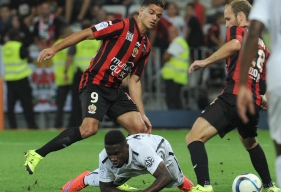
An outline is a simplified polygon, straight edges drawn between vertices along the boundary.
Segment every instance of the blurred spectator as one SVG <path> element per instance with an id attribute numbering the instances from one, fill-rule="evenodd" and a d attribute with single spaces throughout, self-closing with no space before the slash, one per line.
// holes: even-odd
<path id="1" fill-rule="evenodd" d="M 0 6 L 0 44 L 4 44 L 4 38 L 5 34 L 7 31 L 12 25 L 12 15 L 8 4 L 4 4 Z"/>
<path id="2" fill-rule="evenodd" d="M 82 21 L 84 19 L 90 19 L 90 14 L 91 0 L 65 0 L 65 18 L 69 23 L 70 24 L 78 23 Z"/>
<path id="3" fill-rule="evenodd" d="M 72 66 L 76 69 L 72 86 L 72 105 L 71 103 L 72 109 L 70 115 L 69 123 L 68 127 L 71 127 L 80 126 L 82 122 L 82 109 L 80 104 L 79 93 L 79 86 L 81 77 L 84 71 L 88 68 L 89 64 L 89 62 L 94 56 L 98 50 L 101 44 L 101 41 L 96 40 L 92 41 L 88 40 L 84 40 L 74 46 L 70 47 L 67 54 L 67 59 L 65 64 L 65 68 L 64 72 L 68 75 L 69 67 Z M 83 20 L 81 24 L 82 24 L 82 30 L 91 27 L 91 21 L 89 20 Z M 67 76 L 65 75 L 65 79 L 67 79 Z"/>
<path id="4" fill-rule="evenodd" d="M 98 18 L 97 20 L 99 13 L 99 12 L 101 8 L 99 5 L 93 5 L 92 7 L 91 5 L 90 11 L 90 15 L 91 19 L 90 19 L 92 23 L 93 24 L 97 24 L 98 22 Z"/>
<path id="5" fill-rule="evenodd" d="M 65 4 L 65 0 L 36 0 L 37 2 L 37 12 L 39 15 L 40 11 L 40 6 L 43 2 L 47 2 L 48 3 L 50 7 L 51 13 L 55 15 L 55 17 L 60 19 L 61 21 L 65 21 L 64 14 Z"/>
<path id="6" fill-rule="evenodd" d="M 40 5 L 40 10 L 39 21 L 35 24 L 33 33 L 34 37 L 35 44 L 36 44 L 39 50 L 49 47 L 56 41 L 59 35 L 59 31 L 61 23 L 55 16 L 55 15 L 51 13 L 50 7 L 48 3 L 46 2 L 45 2 Z"/>
<path id="7" fill-rule="evenodd" d="M 183 36 L 183 29 L 185 24 L 184 20 L 182 16 L 180 16 L 179 12 L 179 8 L 177 4 L 173 2 L 172 2 L 168 4 L 167 10 L 167 14 L 162 16 L 166 19 L 176 27 L 179 33 L 179 35 Z"/>
<path id="8" fill-rule="evenodd" d="M 71 87 L 73 82 L 74 74 L 74 69 L 73 65 L 69 65 L 68 68 L 67 72 L 65 74 L 65 63 L 67 59 L 67 49 L 64 49 L 57 53 L 52 59 L 54 69 L 55 77 L 55 84 L 57 85 L 57 89 L 56 100 L 57 108 L 54 127 L 57 128 L 62 128 L 63 126 L 63 116 L 64 112 L 63 110 L 65 103 L 67 99 L 67 95 L 71 92 Z M 67 26 L 62 28 L 58 39 L 54 44 L 55 45 L 61 42 L 63 39 L 72 34 L 72 30 L 71 27 Z M 73 117 L 76 118 L 80 118 L 78 117 Z M 64 77 L 66 76 L 67 78 Z"/>
<path id="9" fill-rule="evenodd" d="M 181 88 L 185 85 L 187 85 L 188 79 L 189 56 L 189 47 L 187 43 L 184 38 L 180 36 L 176 27 L 172 26 L 168 30 L 169 34 L 169 38 L 171 42 L 167 50 L 163 56 L 163 60 L 165 64 L 162 69 L 162 78 L 164 79 L 165 85 L 166 103 L 169 109 L 182 109 L 182 105 L 180 95 Z"/>
<path id="10" fill-rule="evenodd" d="M 98 12 L 98 14 L 96 18 L 96 23 L 99 23 L 103 21 L 107 20 L 108 16 L 107 17 L 107 12 L 103 9 L 99 9 Z"/>
<path id="11" fill-rule="evenodd" d="M 185 17 L 186 24 L 184 32 L 184 36 L 187 42 L 190 47 L 194 47 L 203 46 L 204 44 L 204 37 L 202 27 L 199 21 L 195 15 L 194 4 L 190 3 L 188 5 L 187 3 Z"/>
<path id="12" fill-rule="evenodd" d="M 23 20 L 24 24 L 28 27 L 29 27 L 33 24 L 32 22 L 34 18 L 36 15 L 36 4 L 34 0 L 10 0 L 10 7 L 12 11 L 13 15 L 19 15 L 20 19 Z"/>
<path id="13" fill-rule="evenodd" d="M 159 21 L 154 28 L 150 31 L 149 35 L 149 39 L 151 43 L 151 45 L 156 47 L 160 49 L 161 55 L 163 54 L 168 47 L 170 42 L 169 40 L 168 29 L 173 24 L 168 21 L 168 20 L 163 17 L 161 17 Z"/>
<path id="14" fill-rule="evenodd" d="M 26 121 L 29 128 L 34 128 L 32 129 L 38 128 L 35 122 L 32 100 L 32 90 L 30 86 L 28 78 L 32 72 L 32 70 L 28 64 L 28 60 L 29 56 L 28 49 L 22 45 L 20 37 L 20 33 L 17 29 L 11 28 L 8 32 L 9 41 L 4 44 L 3 49 L 3 53 L 4 75 L 4 79 L 7 85 L 7 90 L 8 120 L 11 128 L 13 129 L 17 128 L 17 121 L 15 115 L 14 108 L 17 100 L 19 100 L 23 109 L 24 113 L 23 113 Z"/>
<path id="15" fill-rule="evenodd" d="M 225 23 L 224 14 L 223 12 L 217 12 L 215 15 L 215 22 L 214 22 L 211 24 L 209 29 L 207 33 L 207 46 L 210 47 L 219 47 L 224 43 L 222 39 L 221 32 L 220 27 L 221 29 L 221 24 L 223 24 Z"/>
<path id="16" fill-rule="evenodd" d="M 10 2 L 10 0 L 0 0 L 0 6 L 4 4 L 9 4 Z"/>
<path id="17" fill-rule="evenodd" d="M 124 17 L 128 17 L 128 13 L 129 7 L 133 4 L 132 0 L 105 0 L 105 3 L 103 4 L 108 5 L 124 5 L 126 8 L 126 12 L 124 16 Z"/>
<path id="18" fill-rule="evenodd" d="M 12 26 L 8 29 L 7 30 L 4 36 L 4 42 L 8 41 L 8 30 L 11 28 L 17 29 L 20 33 L 20 35 L 22 42 L 25 47 L 29 47 L 34 41 L 33 42 L 33 38 L 32 34 L 27 26 L 20 20 L 19 16 L 15 15 L 14 15 L 12 19 Z"/>
<path id="19" fill-rule="evenodd" d="M 195 14 L 199 21 L 200 21 L 202 27 L 206 22 L 206 13 L 204 5 L 203 5 L 198 1 L 200 0 L 193 0 L 194 7 L 195 11 Z"/>

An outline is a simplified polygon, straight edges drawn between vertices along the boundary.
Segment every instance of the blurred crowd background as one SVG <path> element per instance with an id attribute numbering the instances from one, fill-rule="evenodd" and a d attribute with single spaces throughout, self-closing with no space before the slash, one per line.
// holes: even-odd
<path id="1" fill-rule="evenodd" d="M 0 0 L 0 49 L 9 41 L 9 32 L 15 30 L 19 32 L 21 44 L 28 50 L 30 58 L 29 63 L 33 71 L 28 78 L 32 89 L 32 101 L 34 113 L 36 117 L 38 124 L 37 128 L 64 128 L 68 126 L 67 117 L 71 111 L 71 93 L 68 94 L 63 108 L 64 116 L 61 125 L 55 127 L 54 122 L 58 105 L 56 97 L 58 86 L 55 81 L 54 69 L 52 60 L 39 63 L 35 60 L 42 49 L 50 47 L 59 39 L 63 36 L 68 35 L 83 28 L 83 24 L 88 23 L 93 25 L 106 20 L 117 18 L 121 19 L 127 17 L 138 15 L 138 11 L 141 5 L 141 0 Z M 188 81 L 180 85 L 180 91 L 175 94 L 172 89 L 167 89 L 165 81 L 161 72 L 166 61 L 164 57 L 165 53 L 172 41 L 170 32 L 183 38 L 188 45 L 189 56 L 187 66 L 193 61 L 197 59 L 204 59 L 218 49 L 224 42 L 226 29 L 224 25 L 224 18 L 223 13 L 225 4 L 229 3 L 232 0 L 163 0 L 165 7 L 163 16 L 155 28 L 147 33 L 153 47 L 146 70 L 142 79 L 143 85 L 143 99 L 146 110 L 200 110 L 207 106 L 220 92 L 223 87 L 225 76 L 225 66 L 223 61 L 213 65 L 209 68 L 191 75 L 187 77 Z M 4 125 L 7 129 L 11 128 L 28 127 L 23 120 L 25 116 L 22 108 L 22 104 L 18 100 L 14 109 L 18 121 L 24 122 L 12 127 L 6 120 Z M 4 81 L 4 102 L 5 118 L 7 118 L 7 96 L 6 85 Z M 2 58 L 1 61 L 1 74 L 3 75 L 4 68 Z M 169 99 L 169 92 L 178 97 Z M 171 26 L 176 28 L 175 32 L 171 31 Z M 126 89 L 126 82 L 123 82 L 123 88 Z M 101 125 L 106 125 L 106 120 Z"/>

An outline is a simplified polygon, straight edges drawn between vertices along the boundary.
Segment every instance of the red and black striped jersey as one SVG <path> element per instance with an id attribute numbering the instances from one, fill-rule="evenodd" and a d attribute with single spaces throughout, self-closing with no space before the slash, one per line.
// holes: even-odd
<path id="1" fill-rule="evenodd" d="M 145 35 L 141 36 L 137 23 L 134 17 L 122 19 L 116 19 L 102 22 L 91 27 L 96 39 L 98 40 L 102 40 L 101 46 L 96 54 L 90 62 L 89 66 L 83 74 L 81 79 L 79 88 L 80 90 L 86 86 L 97 85 L 114 88 L 118 88 L 122 82 L 123 79 L 129 74 L 136 75 L 140 77 L 143 75 L 144 68 L 147 63 L 151 47 L 147 36 Z"/>
<path id="2" fill-rule="evenodd" d="M 252 65 L 249 70 L 248 75 L 248 87 L 252 92 L 255 103 L 260 106 L 261 104 L 261 91 L 260 82 L 265 81 L 266 69 L 265 65 L 269 56 L 269 51 L 265 45 L 263 40 L 259 38 L 258 46 L 258 50 L 256 54 L 255 58 L 253 58 Z M 240 56 L 239 58 L 240 51 L 227 58 L 226 61 L 227 74 L 226 83 L 223 93 L 231 93 L 237 95 L 238 93 L 238 85 L 240 70 Z M 234 39 L 238 40 L 241 44 L 244 38 L 248 31 L 246 27 L 237 26 L 233 26 L 227 29 L 226 38 L 226 43 Z"/>

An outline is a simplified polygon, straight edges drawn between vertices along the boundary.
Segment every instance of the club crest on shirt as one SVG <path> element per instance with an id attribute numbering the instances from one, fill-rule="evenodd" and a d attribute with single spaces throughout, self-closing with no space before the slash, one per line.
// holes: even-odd
<path id="1" fill-rule="evenodd" d="M 138 48 L 134 48 L 133 51 L 132 56 L 135 57 L 136 57 L 136 56 L 138 53 Z"/>
<path id="2" fill-rule="evenodd" d="M 132 33 L 128 31 L 126 35 L 126 40 L 130 41 L 131 43 L 133 39 L 133 33 Z"/>
<path id="3" fill-rule="evenodd" d="M 99 173 L 101 177 L 104 177 L 107 171 L 106 170 L 106 169 L 103 164 L 101 165 L 100 165 L 99 169 Z"/>
<path id="4" fill-rule="evenodd" d="M 93 114 L 97 113 L 96 112 L 97 107 L 93 104 L 92 104 L 88 106 L 88 113 Z"/>
<path id="5" fill-rule="evenodd" d="M 151 167 L 154 163 L 154 158 L 152 157 L 146 157 L 145 160 L 145 164 L 147 167 Z"/>

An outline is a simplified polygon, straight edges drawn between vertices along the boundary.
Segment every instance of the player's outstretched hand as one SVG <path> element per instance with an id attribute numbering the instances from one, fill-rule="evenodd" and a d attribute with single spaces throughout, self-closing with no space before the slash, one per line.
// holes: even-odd
<path id="1" fill-rule="evenodd" d="M 205 68 L 208 64 L 206 60 L 195 60 L 190 66 L 188 71 L 190 75 L 193 71 L 195 71 L 200 70 Z"/>
<path id="2" fill-rule="evenodd" d="M 37 59 L 38 62 L 42 62 L 41 61 L 50 59 L 54 56 L 56 52 L 54 51 L 52 47 L 50 48 L 48 48 L 41 51 Z"/>
<path id="3" fill-rule="evenodd" d="M 145 116 L 147 115 L 143 115 L 142 118 L 147 128 L 147 133 L 150 134 L 152 133 L 152 126 L 150 120 Z"/>
<path id="4" fill-rule="evenodd" d="M 266 94 L 265 95 L 261 95 L 262 101 L 261 102 L 261 106 L 263 109 L 267 109 L 268 108 L 268 104 Z"/>
<path id="5" fill-rule="evenodd" d="M 237 100 L 237 106 L 238 114 L 244 123 L 247 123 L 249 120 L 246 114 L 248 110 L 250 113 L 251 114 L 255 114 L 254 103 L 253 104 L 252 93 L 248 90 L 247 86 L 243 86 L 245 85 L 241 86 L 240 85 Z"/>

